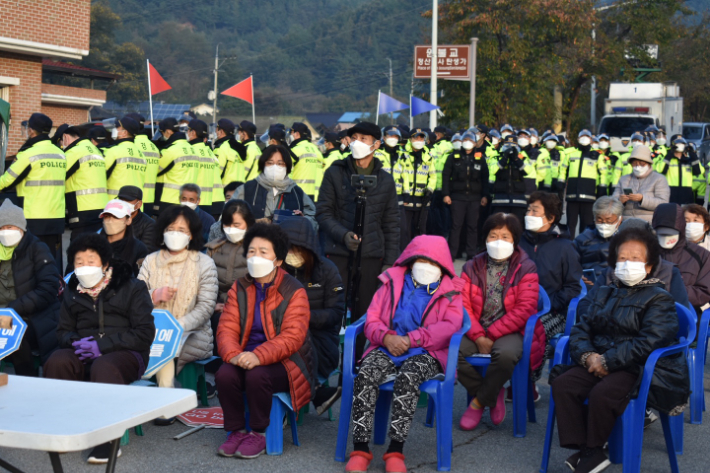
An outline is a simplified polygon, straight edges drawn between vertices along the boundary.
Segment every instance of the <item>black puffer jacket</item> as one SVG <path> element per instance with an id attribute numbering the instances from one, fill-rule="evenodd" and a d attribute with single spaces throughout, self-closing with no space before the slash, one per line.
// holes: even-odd
<path id="1" fill-rule="evenodd" d="M 284 263 L 284 268 L 302 284 L 306 291 L 310 307 L 311 316 L 309 326 L 311 337 L 317 356 L 317 370 L 319 375 L 326 378 L 339 366 L 339 334 L 344 314 L 344 286 L 337 268 L 334 263 L 318 254 L 318 244 L 316 235 L 310 222 L 303 218 L 290 218 L 280 223 L 281 227 L 288 233 L 290 244 L 306 248 L 314 254 L 314 265 L 309 278 L 303 268 L 294 268 Z"/>
<path id="2" fill-rule="evenodd" d="M 146 246 L 148 254 L 152 253 L 158 250 L 157 241 L 157 222 L 139 210 L 131 225 L 134 237 L 142 242 Z"/>
<path id="3" fill-rule="evenodd" d="M 608 266 L 607 258 L 608 260 L 610 238 L 605 238 L 601 236 L 596 228 L 588 228 L 578 235 L 573 242 L 574 247 L 579 256 L 580 262 L 584 270 L 593 269 L 597 278 Z"/>
<path id="4" fill-rule="evenodd" d="M 581 363 L 582 354 L 593 352 L 603 355 L 610 372 L 622 370 L 639 375 L 638 385 L 647 358 L 654 350 L 677 343 L 677 334 L 679 327 L 676 309 L 672 296 L 663 289 L 664 285 L 660 280 L 650 279 L 632 287 L 617 283 L 599 288 L 590 307 L 573 328 L 570 337 L 570 354 L 577 363 Z M 667 413 L 686 402 L 690 393 L 688 364 L 683 353 L 659 359 L 655 369 L 647 402 L 649 407 Z"/>
<path id="5" fill-rule="evenodd" d="M 570 239 L 569 232 L 561 230 L 558 226 L 554 225 L 547 232 L 539 233 L 525 231 L 520 241 L 520 245 L 535 263 L 537 267 L 540 283 L 548 294 L 553 312 L 566 314 L 567 309 L 571 300 L 579 295 L 581 291 L 580 280 L 582 276 L 582 268 L 579 262 L 579 258 Z"/>
<path id="6" fill-rule="evenodd" d="M 78 283 L 76 276 L 72 275 L 64 294 L 57 332 L 60 348 L 72 348 L 72 342 L 90 336 L 94 337 L 102 354 L 125 350 L 138 351 L 147 367 L 150 347 L 155 335 L 155 328 L 152 314 L 153 306 L 152 300 L 146 284 L 134 277 L 130 265 L 113 259 L 109 264 L 113 269 L 112 279 L 108 285 L 100 294 L 96 304 L 88 294 L 79 293 L 77 289 Z M 98 305 L 99 299 L 103 299 L 104 321 L 104 337 L 99 336 L 100 326 Z"/>
<path id="7" fill-rule="evenodd" d="M 58 298 L 61 276 L 49 248 L 35 236 L 29 232 L 25 232 L 24 236 L 13 253 L 11 265 L 17 298 L 9 304 L 8 308 L 15 310 L 24 320 L 31 322 L 37 338 L 42 362 L 46 362 L 49 356 L 57 347 L 56 329 L 59 317 L 59 303 Z"/>
<path id="8" fill-rule="evenodd" d="M 356 193 L 351 183 L 351 176 L 357 173 L 353 158 L 349 157 L 334 162 L 324 174 L 317 204 L 316 218 L 320 227 L 320 237 L 323 250 L 326 255 L 350 255 L 343 242 L 345 234 L 354 230 L 356 204 Z M 384 265 L 393 265 L 399 254 L 400 236 L 399 211 L 394 180 L 391 175 L 382 169 L 382 162 L 376 158 L 372 175 L 377 176 L 377 186 L 366 191 L 367 200 L 364 230 L 362 237 L 362 258 L 382 258 Z"/>
<path id="9" fill-rule="evenodd" d="M 485 148 L 473 149 L 467 154 L 465 150 L 459 150 L 449 153 L 442 172 L 442 193 L 444 197 L 449 196 L 454 200 L 469 201 L 469 202 L 479 200 L 484 196 L 488 196 L 489 175 L 485 152 Z"/>

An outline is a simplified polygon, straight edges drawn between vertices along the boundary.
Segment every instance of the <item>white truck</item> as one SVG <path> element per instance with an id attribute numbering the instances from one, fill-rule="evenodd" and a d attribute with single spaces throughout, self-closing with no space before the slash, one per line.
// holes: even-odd
<path id="1" fill-rule="evenodd" d="M 631 135 L 635 132 L 643 132 L 648 126 L 653 125 L 665 128 L 667 139 L 673 135 L 682 133 L 683 103 L 678 84 L 671 82 L 665 83 L 611 83 L 609 87 L 609 96 L 605 101 L 605 113 L 600 122 L 598 132 L 610 136 L 611 151 L 627 151 Z"/>

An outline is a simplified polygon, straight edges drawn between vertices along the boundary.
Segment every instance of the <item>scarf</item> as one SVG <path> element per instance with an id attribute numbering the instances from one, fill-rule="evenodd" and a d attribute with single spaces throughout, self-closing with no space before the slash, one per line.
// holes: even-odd
<path id="1" fill-rule="evenodd" d="M 180 319 L 194 308 L 199 290 L 199 283 L 200 269 L 198 264 L 199 258 L 198 252 L 191 250 L 186 250 L 176 255 L 171 255 L 168 250 L 161 249 L 155 260 L 156 268 L 151 273 L 148 284 L 151 289 L 155 289 L 166 286 L 178 289 L 172 300 L 156 304 L 155 308 L 168 310 L 176 319 Z"/>
<path id="2" fill-rule="evenodd" d="M 287 191 L 295 182 L 288 176 L 281 181 L 277 181 L 271 180 L 265 177 L 266 176 L 262 173 L 256 176 L 257 183 L 266 188 L 270 190 L 274 188 L 283 193 Z"/>
<path id="3" fill-rule="evenodd" d="M 102 282 L 93 288 L 86 288 L 81 285 L 82 284 L 78 282 L 77 289 L 79 293 L 84 293 L 90 295 L 92 299 L 96 300 L 103 289 L 108 286 L 111 280 L 112 274 L 112 267 L 109 267 L 105 273 Z"/>
<path id="4" fill-rule="evenodd" d="M 0 260 L 2 261 L 6 261 L 11 260 L 12 256 L 17 245 L 12 247 L 7 247 L 3 245 L 0 244 Z"/>

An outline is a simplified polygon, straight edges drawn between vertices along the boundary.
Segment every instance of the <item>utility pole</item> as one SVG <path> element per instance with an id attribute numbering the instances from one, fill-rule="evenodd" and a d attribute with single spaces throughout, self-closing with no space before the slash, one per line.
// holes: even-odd
<path id="1" fill-rule="evenodd" d="M 389 91 L 390 97 L 393 97 L 393 79 L 392 60 L 389 58 L 386 59 L 389 61 Z M 394 124 L 393 112 L 390 112 L 390 124 Z"/>
<path id="2" fill-rule="evenodd" d="M 431 74 L 430 101 L 432 105 L 437 105 L 437 90 L 438 68 L 438 0 L 433 0 L 432 19 L 432 41 Z M 435 109 L 430 112 L 430 128 L 432 132 L 437 125 L 437 110 Z"/>
<path id="3" fill-rule="evenodd" d="M 410 101 L 410 109 L 409 107 L 410 113 L 410 129 L 414 128 L 413 127 L 413 118 L 411 106 L 412 98 L 414 91 L 414 73 L 412 73 L 411 87 L 410 98 L 409 103 Z"/>
<path id="4" fill-rule="evenodd" d="M 469 122 L 469 128 L 475 126 L 475 117 L 476 95 L 476 70 L 477 50 L 477 46 L 478 38 L 471 38 L 472 45 L 471 48 L 471 56 L 470 60 L 471 68 L 470 97 Z"/>
<path id="5" fill-rule="evenodd" d="M 213 103 L 213 122 L 215 129 L 216 134 L 216 119 L 217 101 L 218 89 L 217 91 L 218 83 L 218 75 L 219 65 L 218 61 L 220 60 L 218 58 L 219 42 L 216 47 L 215 61 L 214 76 Z"/>
<path id="6" fill-rule="evenodd" d="M 591 80 L 590 108 L 590 117 L 591 123 L 592 133 L 596 134 L 597 130 L 596 129 L 596 75 L 592 75 Z M 594 62 L 595 52 L 595 42 L 596 38 L 595 29 L 595 24 L 593 24 L 592 33 L 591 32 L 592 42 L 592 57 Z"/>

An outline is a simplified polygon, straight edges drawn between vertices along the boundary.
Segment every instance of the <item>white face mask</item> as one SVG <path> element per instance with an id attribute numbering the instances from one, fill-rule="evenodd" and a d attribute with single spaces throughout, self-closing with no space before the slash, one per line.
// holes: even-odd
<path id="1" fill-rule="evenodd" d="M 665 249 L 670 249 L 674 248 L 677 244 L 679 240 L 679 232 L 676 231 L 675 234 L 667 235 L 658 235 L 658 240 L 661 247 Z"/>
<path id="2" fill-rule="evenodd" d="M 358 160 L 366 157 L 370 155 L 372 146 L 368 145 L 360 140 L 355 140 L 350 143 L 350 147 L 352 154 L 353 158 Z"/>
<path id="3" fill-rule="evenodd" d="M 186 248 L 190 241 L 190 236 L 182 232 L 174 231 L 168 231 L 164 233 L 164 241 L 169 250 L 174 251 L 180 251 Z"/>
<path id="4" fill-rule="evenodd" d="M 548 150 L 554 149 L 557 145 L 557 142 L 556 142 L 552 140 L 545 142 L 545 145 Z"/>
<path id="5" fill-rule="evenodd" d="M 501 136 L 504 140 L 507 136 L 511 135 L 511 133 L 507 131 L 501 133 Z"/>
<path id="6" fill-rule="evenodd" d="M 111 133 L 111 136 L 113 140 L 116 140 L 118 137 L 118 132 L 117 128 L 114 128 Z"/>
<path id="7" fill-rule="evenodd" d="M 223 230 L 227 239 L 232 243 L 236 243 L 243 240 L 245 234 L 247 230 L 233 227 L 227 227 L 223 226 Z"/>
<path id="8" fill-rule="evenodd" d="M 686 235 L 686 238 L 692 242 L 696 242 L 702 239 L 705 233 L 704 228 L 704 223 L 696 222 L 687 222 L 685 231 Z M 2 233 L 0 230 L 0 242 L 2 237 Z"/>
<path id="9" fill-rule="evenodd" d="M 530 142 L 532 145 L 536 145 L 538 142 L 538 138 L 534 136 L 533 135 L 530 139 Z"/>
<path id="10" fill-rule="evenodd" d="M 289 265 L 295 268 L 300 268 L 305 262 L 304 258 L 299 254 L 289 252 L 285 258 L 285 262 Z"/>
<path id="11" fill-rule="evenodd" d="M 677 144 L 675 147 L 677 152 L 681 152 L 681 153 L 685 151 L 686 147 L 686 145 L 684 144 Z"/>
<path id="12" fill-rule="evenodd" d="M 275 260 L 269 260 L 265 258 L 257 256 L 253 256 L 247 259 L 247 266 L 249 274 L 254 278 L 260 278 L 264 277 L 268 275 L 274 270 L 275 266 Z"/>
<path id="13" fill-rule="evenodd" d="M 495 146 L 501 141 L 497 138 L 492 138 L 491 142 L 493 146 Z"/>
<path id="14" fill-rule="evenodd" d="M 480 141 L 481 137 L 481 135 L 480 134 L 476 134 L 475 137 L 476 142 Z"/>
<path id="15" fill-rule="evenodd" d="M 527 147 L 530 143 L 530 140 L 527 138 L 519 138 L 517 142 L 520 147 L 523 148 Z"/>
<path id="16" fill-rule="evenodd" d="M 92 288 L 102 281 L 104 274 L 103 268 L 94 266 L 81 266 L 83 267 L 76 268 L 74 272 L 82 287 L 87 288 L 87 289 Z"/>
<path id="17" fill-rule="evenodd" d="M 395 137 L 389 137 L 385 139 L 385 142 L 388 147 L 395 147 L 399 142 L 399 138 Z"/>
<path id="18" fill-rule="evenodd" d="M 195 210 L 199 204 L 191 202 L 187 201 L 184 201 L 180 203 L 182 204 L 180 205 L 185 206 L 193 210 Z"/>
<path id="19" fill-rule="evenodd" d="M 105 234 L 110 236 L 119 234 L 126 229 L 127 223 L 125 219 L 103 219 L 102 225 Z"/>
<path id="20" fill-rule="evenodd" d="M 617 220 L 617 223 L 610 224 L 600 223 L 595 224 L 596 228 L 601 236 L 604 238 L 609 238 L 615 233 L 618 227 L 619 223 Z"/>
<path id="21" fill-rule="evenodd" d="M 472 141 L 466 140 L 468 141 L 464 141 L 462 145 L 463 149 L 468 150 L 470 150 L 474 148 L 474 144 Z"/>
<path id="22" fill-rule="evenodd" d="M 591 141 L 592 140 L 588 137 L 585 136 L 581 137 L 578 140 L 579 145 L 583 146 L 587 146 L 590 145 Z"/>
<path id="23" fill-rule="evenodd" d="M 657 144 L 660 146 L 665 146 L 667 142 L 668 141 L 664 138 L 658 138 L 657 140 Z"/>
<path id="24" fill-rule="evenodd" d="M 632 143 L 632 147 L 636 147 L 641 145 L 644 143 L 640 141 L 633 141 Z"/>
<path id="25" fill-rule="evenodd" d="M 412 276 L 417 283 L 427 286 L 440 280 L 441 278 L 441 270 L 439 267 L 429 263 L 421 262 L 415 262 L 412 266 Z"/>
<path id="26" fill-rule="evenodd" d="M 0 243 L 5 247 L 14 247 L 19 243 L 22 238 L 22 232 L 18 230 L 14 230 L 10 229 L 11 230 L 0 230 Z"/>
<path id="27" fill-rule="evenodd" d="M 453 149 L 458 150 L 462 148 L 462 142 L 460 141 L 455 141 L 453 144 Z"/>
<path id="28" fill-rule="evenodd" d="M 642 166 L 633 166 L 632 169 L 634 176 L 639 177 L 645 175 L 649 168 L 649 166 L 648 165 L 644 165 Z"/>
<path id="29" fill-rule="evenodd" d="M 628 286 L 634 286 L 644 280 L 647 274 L 645 267 L 646 263 L 642 262 L 624 261 L 626 262 L 617 262 L 615 269 L 615 275 L 621 282 Z"/>
<path id="30" fill-rule="evenodd" d="M 594 143 L 591 145 L 591 149 L 597 150 L 599 149 L 599 145 L 598 143 Z"/>
<path id="31" fill-rule="evenodd" d="M 286 171 L 287 171 L 285 166 L 273 165 L 265 166 L 263 174 L 269 180 L 274 182 L 278 182 L 284 180 L 286 176 Z"/>
<path id="32" fill-rule="evenodd" d="M 601 141 L 599 144 L 599 148 L 602 149 L 608 149 L 609 147 L 609 142 L 605 141 Z"/>
<path id="33" fill-rule="evenodd" d="M 504 240 L 494 240 L 496 241 L 486 242 L 486 246 L 488 254 L 490 257 L 496 260 L 505 260 L 509 258 L 514 251 L 514 245 L 511 243 Z"/>
<path id="34" fill-rule="evenodd" d="M 343 143 L 340 145 L 340 149 L 341 151 L 345 151 L 345 150 L 347 146 Z"/>
<path id="35" fill-rule="evenodd" d="M 412 141 L 412 148 L 416 150 L 420 150 L 424 148 L 425 144 L 425 142 L 423 141 Z"/>
<path id="36" fill-rule="evenodd" d="M 530 231 L 536 232 L 544 226 L 542 217 L 533 216 L 529 216 L 525 215 L 525 228 Z"/>

